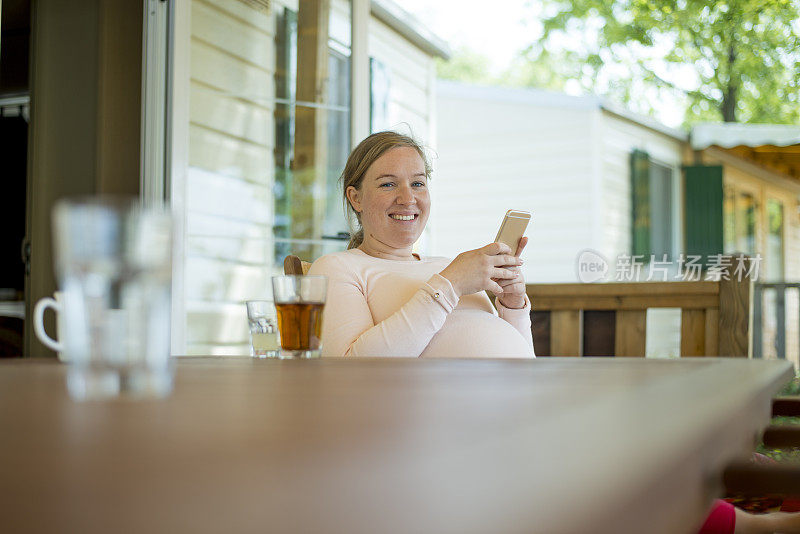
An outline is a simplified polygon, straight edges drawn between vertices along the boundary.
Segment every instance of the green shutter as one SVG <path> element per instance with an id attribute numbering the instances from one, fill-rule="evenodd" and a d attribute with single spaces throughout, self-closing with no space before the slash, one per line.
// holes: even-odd
<path id="1" fill-rule="evenodd" d="M 701 255 L 705 264 L 709 255 L 723 253 L 723 166 L 698 166 L 684 166 L 685 180 L 685 219 L 686 255 Z"/>
<path id="2" fill-rule="evenodd" d="M 648 260 L 651 253 L 650 238 L 651 228 L 649 182 L 650 166 L 648 153 L 636 149 L 631 153 L 630 162 L 632 199 L 632 255 L 644 255 Z"/>

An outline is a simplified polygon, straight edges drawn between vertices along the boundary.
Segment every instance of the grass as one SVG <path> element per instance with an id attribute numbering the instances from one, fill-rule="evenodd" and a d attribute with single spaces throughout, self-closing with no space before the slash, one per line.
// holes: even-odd
<path id="1" fill-rule="evenodd" d="M 800 448 L 782 449 L 769 449 L 764 447 L 763 443 L 759 443 L 756 449 L 757 452 L 765 455 L 777 461 L 796 463 L 800 463 Z M 800 376 L 795 376 L 781 391 L 778 396 L 796 396 L 800 395 Z M 800 417 L 772 417 L 771 425 L 800 425 Z"/>

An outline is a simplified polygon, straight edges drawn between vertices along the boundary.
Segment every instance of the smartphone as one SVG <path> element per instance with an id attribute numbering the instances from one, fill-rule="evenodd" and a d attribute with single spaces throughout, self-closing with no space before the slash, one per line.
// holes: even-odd
<path id="1" fill-rule="evenodd" d="M 531 218 L 531 213 L 519 210 L 508 210 L 505 216 L 497 235 L 495 242 L 501 242 L 506 244 L 512 249 L 513 253 L 516 253 L 519 242 L 523 236 Z"/>

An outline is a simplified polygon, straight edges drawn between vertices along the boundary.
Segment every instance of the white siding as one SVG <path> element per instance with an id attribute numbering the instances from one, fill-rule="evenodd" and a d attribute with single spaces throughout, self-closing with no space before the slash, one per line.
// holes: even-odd
<path id="1" fill-rule="evenodd" d="M 679 184 L 681 175 L 680 170 L 684 143 L 678 140 L 637 124 L 629 120 L 603 112 L 601 141 L 603 209 L 601 223 L 603 230 L 601 252 L 612 261 L 618 254 L 631 254 L 632 210 L 631 201 L 630 154 L 636 149 L 646 151 L 652 159 L 671 167 L 675 170 L 674 178 Z M 676 209 L 673 213 L 673 220 L 679 225 L 673 237 L 680 237 L 682 195 L 679 194 L 675 204 Z M 682 249 L 682 241 L 678 239 L 679 249 Z"/>
<path id="2" fill-rule="evenodd" d="M 483 246 L 494 239 L 505 212 L 509 209 L 531 210 L 533 217 L 527 233 L 530 243 L 524 254 L 524 272 L 528 282 L 576 282 L 575 262 L 580 250 L 592 247 L 591 194 L 593 175 L 591 153 L 585 149 L 592 141 L 592 109 L 584 107 L 558 107 L 537 105 L 533 102 L 523 104 L 503 95 L 519 96 L 520 91 L 497 89 L 488 94 L 480 87 L 471 96 L 469 87 L 442 83 L 437 92 L 438 158 L 435 163 L 436 170 L 431 187 L 434 195 L 431 226 L 433 253 L 452 257 L 463 251 Z"/>
<path id="3" fill-rule="evenodd" d="M 192 4 L 192 22 L 189 145 L 189 169 L 187 174 L 185 292 L 187 317 L 186 340 L 188 354 L 242 354 L 248 352 L 248 336 L 244 299 L 269 297 L 268 284 L 272 270 L 272 186 L 273 180 L 274 16 L 254 10 L 237 0 L 194 0 Z"/>
<path id="4" fill-rule="evenodd" d="M 390 68 L 390 84 L 388 122 L 390 127 L 404 133 L 412 133 L 414 137 L 426 144 L 430 145 L 433 141 L 431 129 L 430 101 L 434 96 L 434 80 L 431 67 L 435 60 L 375 17 L 371 17 L 368 40 L 368 54 Z"/>

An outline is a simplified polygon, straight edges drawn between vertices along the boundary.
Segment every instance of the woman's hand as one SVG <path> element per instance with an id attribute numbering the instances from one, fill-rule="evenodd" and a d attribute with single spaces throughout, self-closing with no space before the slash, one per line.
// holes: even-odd
<path id="1" fill-rule="evenodd" d="M 495 293 L 500 303 L 505 307 L 511 309 L 519 309 L 525 307 L 525 298 L 526 290 L 524 277 L 518 266 L 509 268 L 514 271 L 516 276 L 512 279 L 508 279 L 498 280 L 498 283 L 504 291 L 500 294 Z M 518 259 L 528 242 L 528 238 L 523 236 L 520 240 L 515 256 Z"/>
<path id="2" fill-rule="evenodd" d="M 501 284 L 507 280 L 509 284 L 518 277 L 519 273 L 511 269 L 522 264 L 521 260 L 512 254 L 511 248 L 502 243 L 492 243 L 481 248 L 459 254 L 440 274 L 449 280 L 458 296 L 476 293 L 485 290 L 491 291 L 497 295 L 505 293 Z"/>

